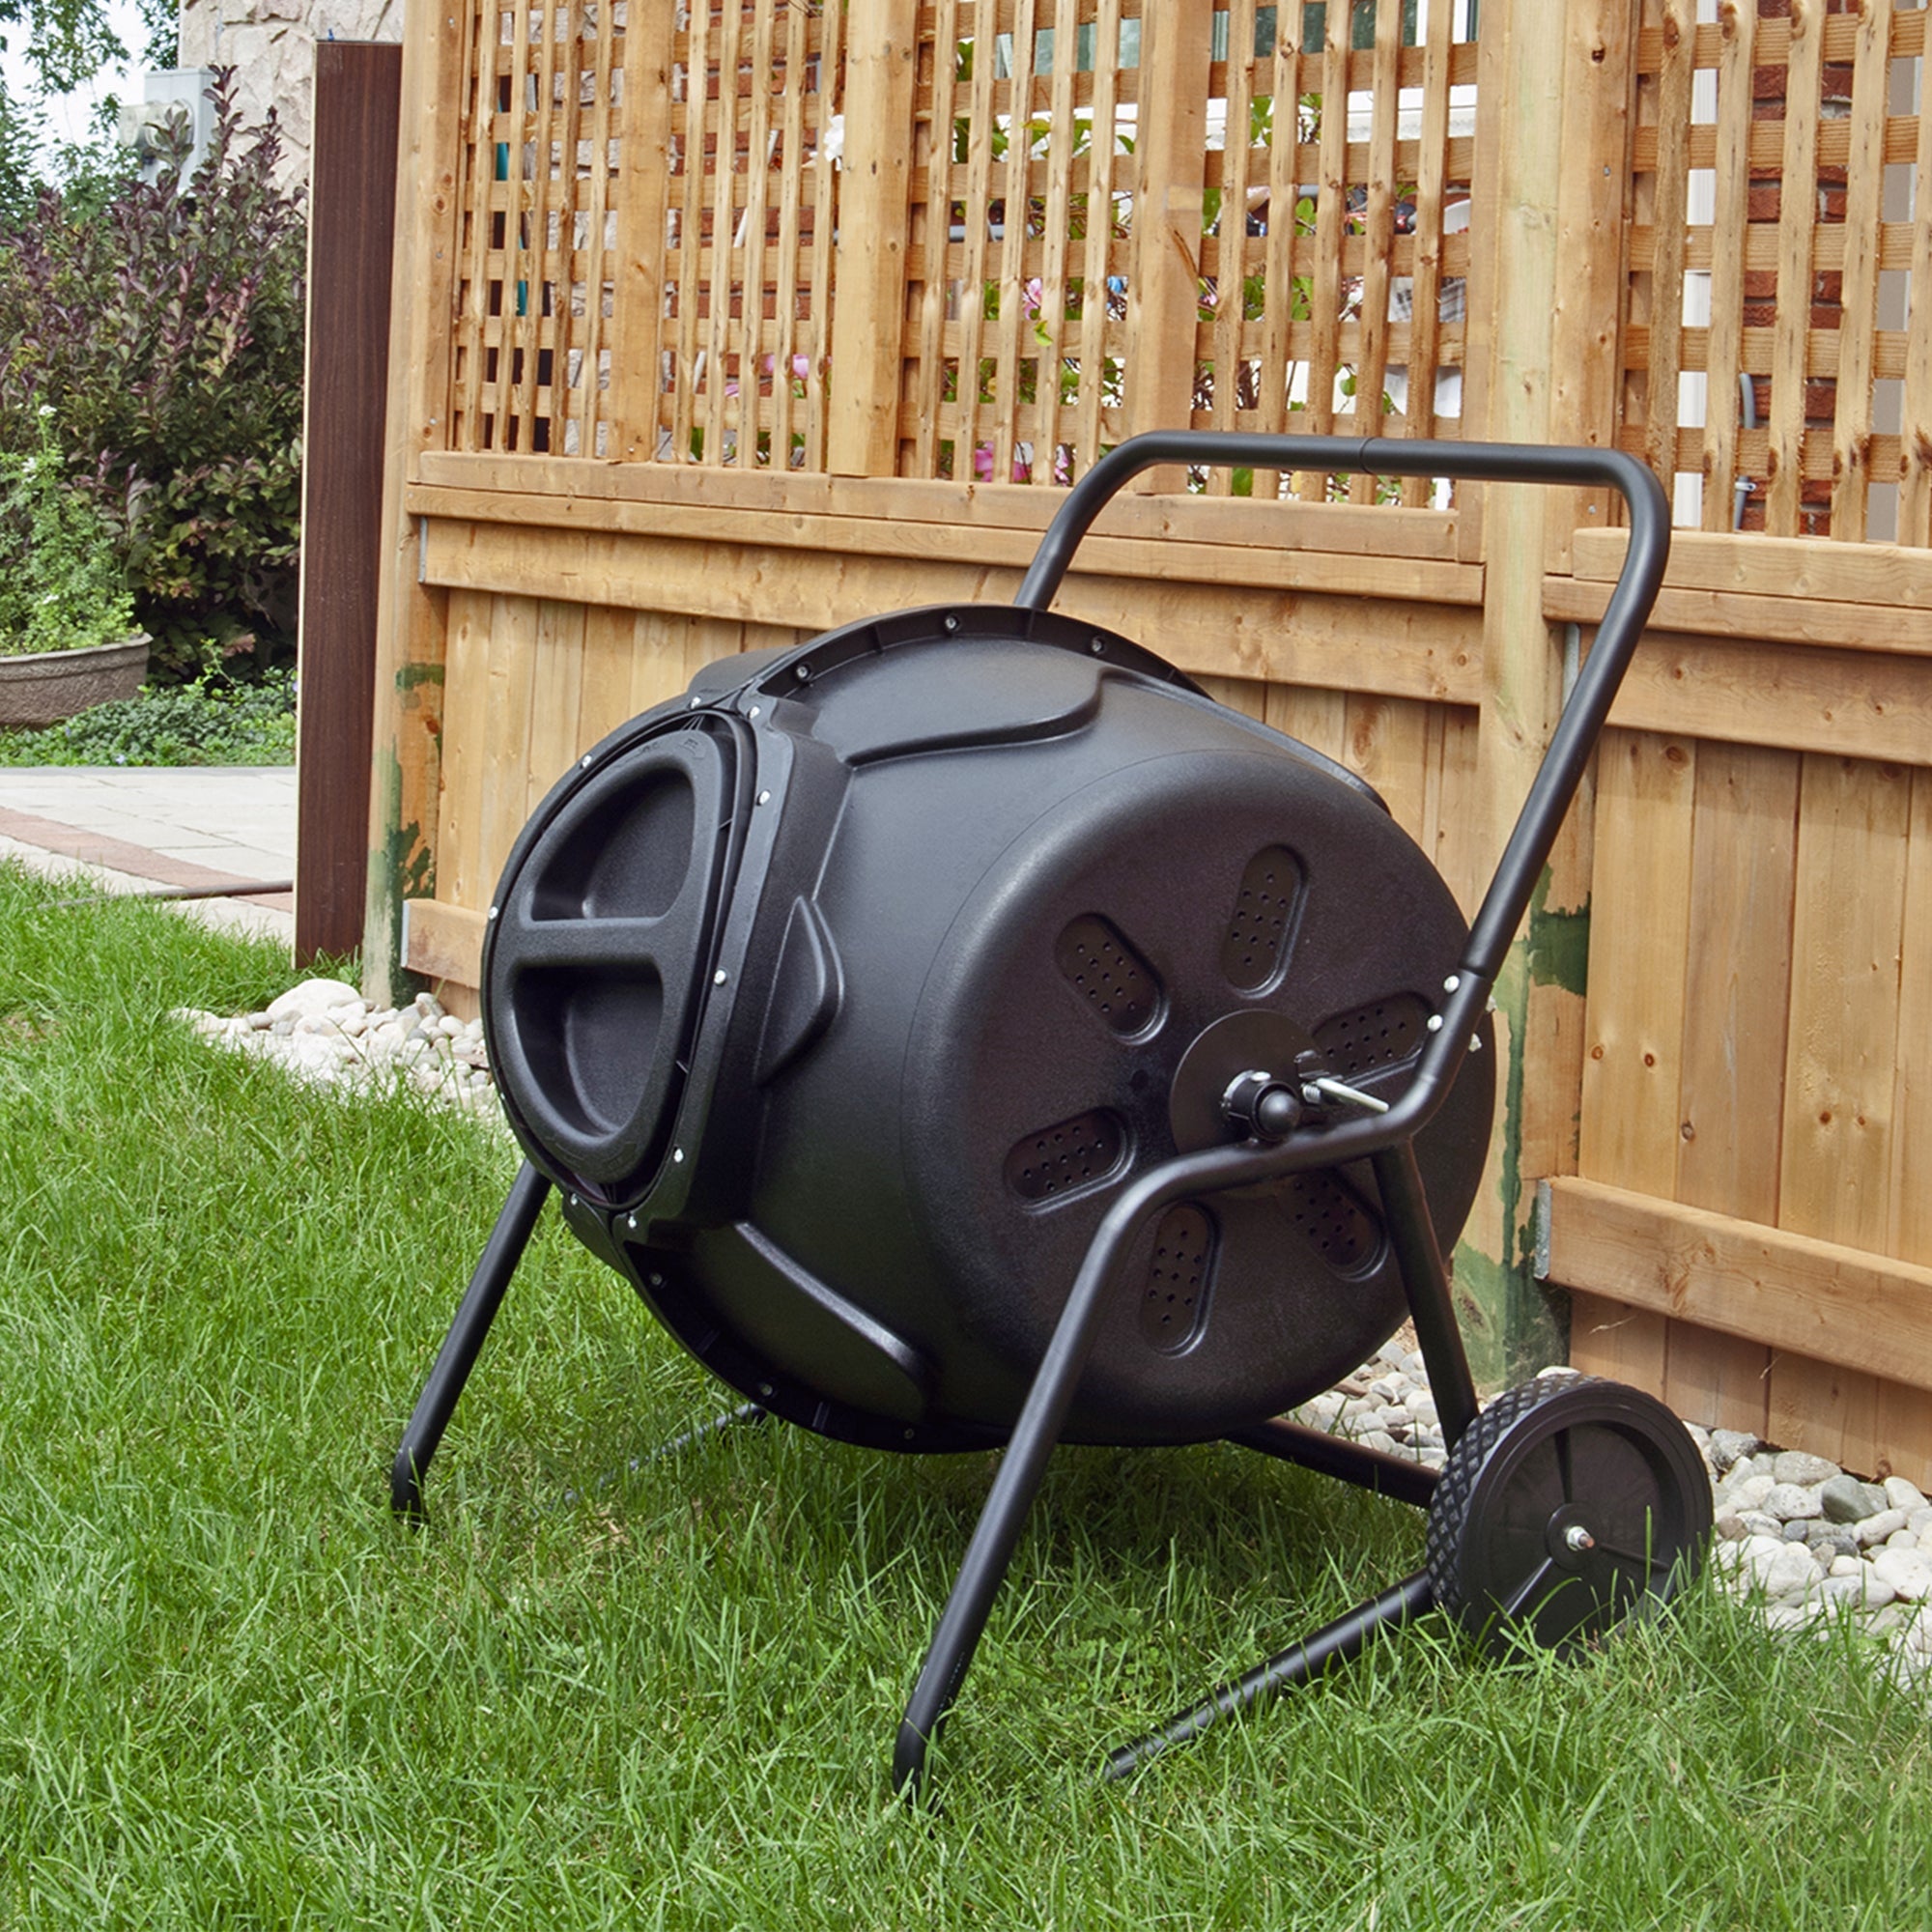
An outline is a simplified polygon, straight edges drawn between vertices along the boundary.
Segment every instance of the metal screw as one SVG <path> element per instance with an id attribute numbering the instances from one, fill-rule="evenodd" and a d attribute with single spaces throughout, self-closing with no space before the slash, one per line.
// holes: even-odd
<path id="1" fill-rule="evenodd" d="M 756 800 L 756 805 L 763 806 L 769 804 L 772 794 L 768 789 L 758 793 Z"/>
<path id="2" fill-rule="evenodd" d="M 720 969 L 713 974 L 713 984 L 721 986 L 727 982 L 727 974 L 724 969 Z"/>
<path id="3" fill-rule="evenodd" d="M 1596 1540 L 1582 1524 L 1577 1523 L 1569 1526 L 1564 1535 L 1565 1545 L 1571 1551 L 1581 1554 L 1596 1548 Z"/>
<path id="4" fill-rule="evenodd" d="M 810 666 L 803 664 L 796 666 L 795 674 L 796 681 L 802 684 L 810 681 L 812 673 Z"/>
<path id="5" fill-rule="evenodd" d="M 636 1215 L 632 1214 L 627 1219 L 627 1228 L 631 1231 L 635 1231 L 638 1225 Z"/>
<path id="6" fill-rule="evenodd" d="M 760 717 L 761 713 L 761 708 L 757 706 L 752 706 L 749 713 L 749 718 L 754 721 Z"/>
<path id="7" fill-rule="evenodd" d="M 693 696 L 690 701 L 689 708 L 699 708 L 703 702 L 702 696 Z"/>
<path id="8" fill-rule="evenodd" d="M 672 1154 L 672 1160 L 674 1164 L 682 1164 L 685 1159 L 685 1151 L 681 1149 L 675 1149 Z"/>
<path id="9" fill-rule="evenodd" d="M 573 1208 L 580 1206 L 579 1196 L 573 1192 L 568 1196 L 569 1204 Z"/>
<path id="10" fill-rule="evenodd" d="M 1446 978 L 1443 983 L 1445 991 L 1453 994 L 1459 989 L 1461 982 L 1460 975 L 1452 974 Z"/>
<path id="11" fill-rule="evenodd" d="M 1104 639 L 1097 637 L 1091 639 L 1090 649 L 1093 654 L 1103 655 L 1106 647 Z"/>
<path id="12" fill-rule="evenodd" d="M 1426 1023 L 1426 1030 L 1433 1033 L 1440 1030 L 1443 1024 L 1443 1020 L 1441 1014 L 1431 1014 Z"/>
<path id="13" fill-rule="evenodd" d="M 960 619 L 954 614 L 948 614 L 943 620 L 943 629 L 950 634 L 956 633 L 960 627 Z"/>
<path id="14" fill-rule="evenodd" d="M 500 908 L 497 905 L 492 905 L 488 910 L 486 918 L 490 921 L 494 921 L 498 918 Z"/>
<path id="15" fill-rule="evenodd" d="M 648 1277 L 648 1284 L 654 1288 L 661 1288 L 664 1284 L 664 1278 L 661 1273 L 653 1272 Z"/>

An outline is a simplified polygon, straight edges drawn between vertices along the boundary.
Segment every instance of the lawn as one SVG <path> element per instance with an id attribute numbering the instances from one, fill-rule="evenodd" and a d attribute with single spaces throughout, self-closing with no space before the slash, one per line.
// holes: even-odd
<path id="1" fill-rule="evenodd" d="M 1888 1687 L 1850 1636 L 1776 1646 L 1715 1591 L 1579 1662 L 1484 1666 L 1428 1622 L 1322 1685 L 1103 1788 L 1103 1750 L 1420 1560 L 1414 1514 L 1230 1449 L 1063 1452 L 944 1746 L 937 1817 L 895 1804 L 885 1776 L 895 1719 L 987 1479 L 984 1458 L 893 1459 L 767 1426 L 629 1467 L 730 1400 L 668 1343 L 616 1281 L 545 1221 L 431 1477 L 429 1527 L 399 1526 L 385 1509 L 386 1460 L 513 1168 L 505 1142 L 406 1094 L 323 1099 L 162 1022 L 170 1007 L 256 1008 L 289 980 L 281 958 L 138 903 L 57 910 L 57 890 L 0 867 L 0 1922 L 24 1926 L 1362 1927 L 1897 1927 L 1922 1923 L 1932 1889 L 1932 1770 L 1923 1710 Z"/>

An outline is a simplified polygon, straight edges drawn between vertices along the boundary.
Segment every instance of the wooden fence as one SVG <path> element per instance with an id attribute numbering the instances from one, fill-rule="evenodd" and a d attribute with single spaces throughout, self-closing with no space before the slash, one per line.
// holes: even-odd
<path id="1" fill-rule="evenodd" d="M 1932 363 L 1922 8 L 1649 0 L 1378 0 L 1314 6 L 1139 0 L 463 0 L 410 15 L 385 513 L 387 546 L 365 956 L 377 983 L 405 967 L 472 1000 L 484 915 L 510 838 L 572 757 L 713 657 L 910 603 L 1009 595 L 1065 482 L 1127 433 L 1182 424 L 1624 443 L 1675 480 L 1685 520 L 1658 620 L 1496 996 L 1506 1103 L 1456 1276 L 1482 1375 L 1495 1381 L 1562 1350 L 1666 1392 L 1685 1412 L 1928 1478 L 1932 1463 L 1932 654 L 1924 458 Z M 1163 650 L 1235 702 L 1364 771 L 1467 903 L 1484 881 L 1615 574 L 1623 538 L 1597 494 L 1221 473 L 1159 476 L 1102 519 L 1062 601 Z"/>

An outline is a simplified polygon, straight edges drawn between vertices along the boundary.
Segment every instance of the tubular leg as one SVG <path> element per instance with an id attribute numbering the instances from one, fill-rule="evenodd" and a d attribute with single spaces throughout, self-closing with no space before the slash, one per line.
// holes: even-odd
<path id="1" fill-rule="evenodd" d="M 1019 1415 L 898 1729 L 893 1766 L 893 1789 L 906 1798 L 917 1798 L 929 1745 L 965 1676 L 1085 1366 L 1122 1257 L 1148 1215 L 1182 1197 L 1272 1179 L 1294 1165 L 1293 1150 L 1249 1145 L 1179 1156 L 1150 1170 L 1117 1198 L 1095 1232 Z"/>
<path id="2" fill-rule="evenodd" d="M 1437 1411 L 1447 1445 L 1452 1447 L 1478 1413 L 1477 1397 L 1455 1315 L 1449 1284 L 1411 1143 L 1406 1140 L 1374 1152 L 1373 1164 Z"/>
<path id="3" fill-rule="evenodd" d="M 1220 1686 L 1197 1706 L 1176 1716 L 1167 1725 L 1110 1753 L 1105 1777 L 1111 1781 L 1127 1776 L 1142 1763 L 1173 1745 L 1190 1741 L 1223 1719 L 1358 1655 L 1376 1630 L 1407 1622 L 1432 1607 L 1435 1595 L 1426 1574 L 1419 1571 L 1291 1648 L 1264 1661 L 1235 1683 Z"/>
<path id="4" fill-rule="evenodd" d="M 522 1165 L 406 1428 L 392 1466 L 391 1506 L 400 1514 L 420 1515 L 422 1508 L 421 1484 L 517 1266 L 552 1183 L 526 1161 Z"/>

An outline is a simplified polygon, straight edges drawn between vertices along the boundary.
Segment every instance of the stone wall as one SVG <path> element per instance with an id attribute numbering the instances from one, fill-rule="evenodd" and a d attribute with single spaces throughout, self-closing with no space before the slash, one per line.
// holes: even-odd
<path id="1" fill-rule="evenodd" d="M 311 88 L 314 41 L 330 38 L 349 41 L 400 41 L 404 0 L 185 0 L 181 14 L 180 65 L 185 68 L 233 67 L 236 73 L 236 98 L 246 127 L 260 126 L 272 106 L 283 133 L 283 152 L 278 177 L 284 185 L 306 184 L 312 129 Z"/>

